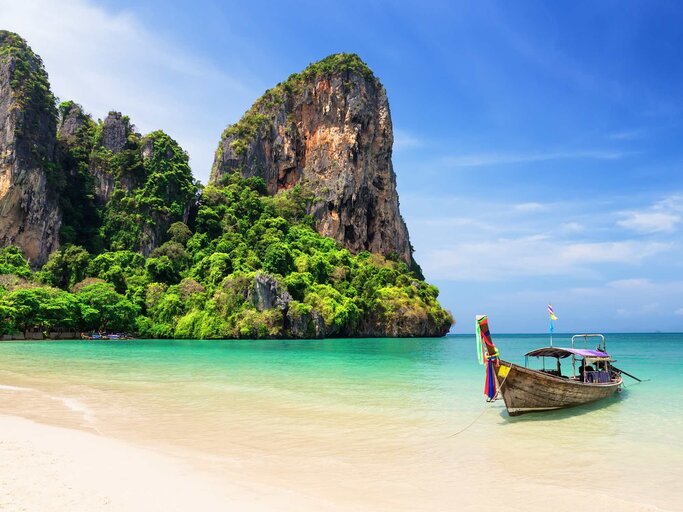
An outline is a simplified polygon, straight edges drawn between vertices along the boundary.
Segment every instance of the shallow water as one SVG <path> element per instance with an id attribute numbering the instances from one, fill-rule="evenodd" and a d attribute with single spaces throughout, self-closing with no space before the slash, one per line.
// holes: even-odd
<path id="1" fill-rule="evenodd" d="M 440 510 L 454 505 L 477 508 L 492 479 L 513 498 L 517 495 L 532 507 L 528 493 L 542 489 L 559 498 L 566 492 L 594 491 L 604 498 L 679 510 L 683 496 L 676 479 L 683 474 L 683 371 L 683 334 L 611 334 L 606 347 L 623 369 L 649 382 L 638 384 L 627 378 L 625 392 L 599 403 L 568 410 L 509 418 L 501 401 L 488 406 L 483 399 L 483 367 L 477 364 L 473 336 L 456 335 L 440 339 L 343 339 L 287 341 L 191 341 L 41 342 L 0 344 L 0 413 L 17 414 L 43 422 L 89 429 L 185 456 L 199 466 L 223 473 L 228 477 L 258 482 L 319 498 L 324 505 L 360 510 Z M 498 335 L 494 337 L 504 359 L 522 364 L 525 351 L 548 344 L 546 335 Z M 568 346 L 569 336 L 555 335 L 555 346 Z"/>

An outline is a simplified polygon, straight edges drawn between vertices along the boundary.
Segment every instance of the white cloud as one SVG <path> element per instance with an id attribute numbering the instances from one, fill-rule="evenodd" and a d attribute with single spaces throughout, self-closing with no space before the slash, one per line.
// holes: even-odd
<path id="1" fill-rule="evenodd" d="M 593 150 L 556 151 L 544 152 L 518 153 L 486 153 L 451 155 L 443 158 L 440 163 L 445 166 L 454 167 L 479 167 L 550 161 L 556 160 L 581 159 L 614 160 L 620 159 L 631 154 L 623 151 L 597 149 Z"/>
<path id="2" fill-rule="evenodd" d="M 678 309 L 673 313 L 676 315 L 683 316 L 683 308 L 680 308 Z"/>
<path id="3" fill-rule="evenodd" d="M 457 243 L 447 248 L 440 248 L 425 252 L 419 261 L 428 276 L 435 279 L 477 282 L 527 278 L 541 276 L 554 276 L 591 277 L 596 275 L 596 266 L 610 264 L 635 265 L 652 256 L 667 250 L 672 246 L 663 243 L 632 241 L 600 242 L 590 242 L 582 243 L 567 241 L 562 242 L 542 235 L 514 238 L 502 238 L 495 240 Z"/>
<path id="4" fill-rule="evenodd" d="M 570 233 L 577 233 L 585 231 L 585 226 L 580 223 L 571 221 L 573 222 L 569 222 L 561 223 L 559 227 L 563 231 Z"/>
<path id="5" fill-rule="evenodd" d="M 635 129 L 631 130 L 625 130 L 609 134 L 608 138 L 614 140 L 626 141 L 630 141 L 642 138 L 644 131 L 641 129 Z"/>
<path id="6" fill-rule="evenodd" d="M 658 202 L 654 205 L 654 209 L 662 211 L 683 212 L 683 195 L 672 195 Z"/>
<path id="7" fill-rule="evenodd" d="M 617 222 L 618 226 L 640 233 L 674 232 L 681 219 L 678 215 L 660 212 L 629 212 L 626 218 Z"/>
<path id="8" fill-rule="evenodd" d="M 546 208 L 543 204 L 536 202 L 525 202 L 527 203 L 522 203 L 514 205 L 513 208 L 518 211 L 525 212 L 531 212 L 544 210 Z"/>
<path id="9" fill-rule="evenodd" d="M 642 278 L 632 278 L 628 279 L 624 279 L 612 281 L 606 284 L 610 287 L 614 289 L 629 290 L 640 290 L 652 288 L 653 283 L 650 279 Z"/>
<path id="10" fill-rule="evenodd" d="M 656 203 L 652 206 L 644 210 L 637 210 L 622 212 L 619 214 L 624 218 L 615 223 L 620 227 L 642 234 L 663 233 L 671 233 L 676 231 L 683 218 L 680 212 L 683 212 L 683 197 L 675 195 L 666 198 Z"/>
<path id="11" fill-rule="evenodd" d="M 423 146 L 423 142 L 421 139 L 407 131 L 401 129 L 395 128 L 394 131 L 394 140 L 393 149 L 396 151 L 401 151 L 415 148 Z"/>
<path id="12" fill-rule="evenodd" d="M 62 99 L 71 99 L 79 103 L 96 118 L 103 118 L 109 110 L 119 110 L 128 115 L 141 132 L 162 129 L 174 137 L 189 154 L 196 177 L 206 180 L 221 131 L 229 122 L 237 120 L 255 95 L 240 81 L 218 69 L 210 62 L 161 37 L 130 13 L 109 11 L 87 0 L 56 2 L 49 0 L 0 0 L 3 28 L 19 33 L 43 59 L 54 93 Z"/>
<path id="13" fill-rule="evenodd" d="M 430 217 L 426 218 L 416 218 L 411 221 L 411 225 L 416 231 L 428 228 L 434 228 L 441 229 L 446 228 L 453 229 L 457 229 L 461 228 L 469 231 L 476 230 L 480 232 L 498 233 L 499 228 L 491 224 L 481 220 L 468 217 Z"/>

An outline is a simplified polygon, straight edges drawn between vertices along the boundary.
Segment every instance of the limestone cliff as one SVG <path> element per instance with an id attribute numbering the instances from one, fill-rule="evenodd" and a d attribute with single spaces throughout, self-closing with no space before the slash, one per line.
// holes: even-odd
<path id="1" fill-rule="evenodd" d="M 64 181 L 59 192 L 59 203 L 62 213 L 62 223 L 60 231 L 60 244 L 65 245 L 70 244 L 81 245 L 93 253 L 100 251 L 103 245 L 98 232 L 100 225 L 100 213 L 94 191 L 94 179 L 90 171 L 89 162 L 96 126 L 91 117 L 83 111 L 82 107 L 72 101 L 64 101 L 58 107 L 59 115 L 57 135 L 56 160 L 62 170 Z"/>
<path id="2" fill-rule="evenodd" d="M 60 179 L 54 160 L 56 125 L 56 110 L 54 100 L 41 59 L 31 50 L 23 39 L 11 32 L 0 31 L 0 247 L 12 244 L 19 245 L 34 266 L 46 262 L 48 255 L 59 246 L 58 236 L 61 222 L 61 215 L 52 181 Z"/>
<path id="3" fill-rule="evenodd" d="M 394 254 L 406 263 L 411 264 L 411 249 L 407 228 L 400 214 L 395 175 L 391 161 L 393 138 L 392 125 L 386 91 L 379 81 L 356 54 L 335 54 L 311 66 L 268 91 L 255 103 L 239 122 L 226 129 L 218 146 L 210 180 L 217 183 L 228 173 L 239 172 L 243 177 L 260 176 L 265 180 L 269 193 L 274 194 L 302 182 L 317 198 L 310 208 L 318 231 L 341 242 L 354 253 L 365 250 L 386 255 Z"/>
<path id="4" fill-rule="evenodd" d="M 197 186 L 192 176 L 187 155 L 173 139 L 160 130 L 142 137 L 126 115 L 111 110 L 104 120 L 96 123 L 74 101 L 66 101 L 59 105 L 58 163 L 64 170 L 69 184 L 59 193 L 64 217 L 61 238 L 63 242 L 83 245 L 93 253 L 105 249 L 138 251 L 147 256 L 167 239 L 167 231 L 173 222 L 186 222 L 196 199 Z"/>

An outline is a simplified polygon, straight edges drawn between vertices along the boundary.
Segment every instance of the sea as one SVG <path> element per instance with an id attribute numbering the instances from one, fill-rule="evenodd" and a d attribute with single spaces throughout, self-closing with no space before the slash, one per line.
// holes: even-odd
<path id="1" fill-rule="evenodd" d="M 683 334 L 606 334 L 608 352 L 617 360 L 616 365 L 644 382 L 626 377 L 623 392 L 600 402 L 567 410 L 508 417 L 502 401 L 487 403 L 483 394 L 484 368 L 478 363 L 474 335 L 452 335 L 436 339 L 216 340 L 57 341 L 0 343 L 0 414 L 21 416 L 42 423 L 81 429 L 124 440 L 187 459 L 194 466 L 246 484 L 254 482 L 320 501 L 320 510 L 473 510 L 496 505 L 502 510 L 524 510 L 559 503 L 580 505 L 586 500 L 604 510 L 683 510 Z M 503 359 L 523 364 L 525 352 L 549 344 L 547 335 L 493 335 Z M 570 335 L 554 334 L 554 346 L 570 346 Z"/>

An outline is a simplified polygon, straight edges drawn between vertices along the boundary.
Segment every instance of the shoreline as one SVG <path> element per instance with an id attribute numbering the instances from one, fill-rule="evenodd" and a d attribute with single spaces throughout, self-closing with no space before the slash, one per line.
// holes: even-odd
<path id="1" fill-rule="evenodd" d="M 28 510 L 54 511 L 139 510 L 187 510 L 195 506 L 205 510 L 221 510 L 230 498 L 229 491 L 225 491 L 209 479 L 198 475 L 174 460 L 120 441 L 85 431 L 36 423 L 18 416 L 0 415 L 0 453 L 0 509 L 10 512 Z"/>
<path id="2" fill-rule="evenodd" d="M 405 510 L 396 502 L 397 508 L 387 506 L 390 500 L 356 496 L 354 507 L 338 497 L 328 500 L 251 480 L 239 481 L 234 476 L 208 471 L 187 459 L 75 427 L 56 426 L 37 422 L 16 415 L 0 414 L 0 509 L 7 512 L 38 510 L 42 512 L 111 512 L 150 511 L 179 512 L 188 510 L 249 512 L 319 510 L 332 512 Z M 490 469 L 495 481 L 496 496 L 506 496 L 504 501 L 509 510 L 545 511 L 549 502 L 555 503 L 555 510 L 568 512 L 576 508 L 567 499 L 570 492 L 573 500 L 588 500 L 601 509 L 631 511 L 655 511 L 676 510 L 618 497 L 613 494 L 591 493 L 575 487 L 564 488 L 509 476 L 502 481 L 500 469 L 492 465 Z M 474 483 L 463 468 L 462 480 L 452 487 L 448 501 L 451 509 L 471 511 L 487 510 L 499 502 L 485 492 L 492 489 L 483 482 Z M 426 503 L 420 510 L 440 510 Z"/>
<path id="3" fill-rule="evenodd" d="M 209 512 L 230 511 L 261 512 L 274 510 L 289 511 L 297 510 L 297 505 L 287 506 L 291 493 L 249 482 L 239 483 L 221 478 L 177 457 L 161 453 L 120 440 L 79 429 L 43 424 L 19 416 L 0 414 L 0 509 L 6 512 L 33 510 L 47 512 L 146 511 L 175 511 L 200 510 Z M 303 506 L 320 507 L 320 503 L 310 502 Z"/>

